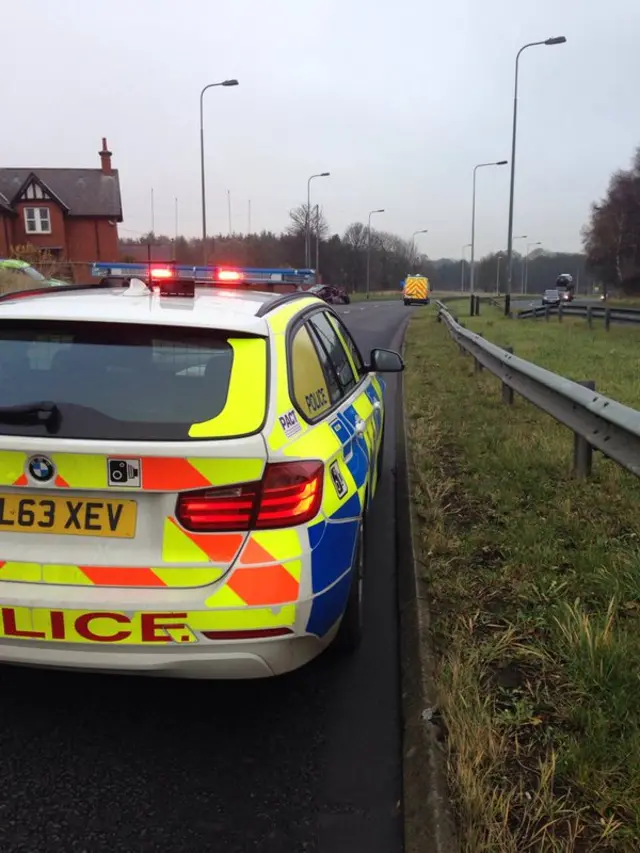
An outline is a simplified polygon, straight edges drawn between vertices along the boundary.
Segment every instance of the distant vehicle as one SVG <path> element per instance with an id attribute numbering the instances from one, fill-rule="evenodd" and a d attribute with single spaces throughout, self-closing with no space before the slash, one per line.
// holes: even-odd
<path id="1" fill-rule="evenodd" d="M 0 259 L 0 270 L 6 270 L 13 273 L 22 274 L 28 277 L 34 281 L 34 286 L 62 286 L 69 283 L 61 280 L 47 278 L 32 266 L 24 261 L 13 259 Z"/>
<path id="2" fill-rule="evenodd" d="M 573 301 L 575 294 L 575 286 L 573 282 L 573 277 L 567 273 L 559 275 L 556 281 L 556 288 L 560 295 L 562 301 Z"/>
<path id="3" fill-rule="evenodd" d="M 404 281 L 403 294 L 403 301 L 405 306 L 413 304 L 429 304 L 429 281 L 426 276 L 418 275 L 408 275 Z"/>
<path id="4" fill-rule="evenodd" d="M 342 289 L 331 285 L 323 284 L 318 284 L 308 288 L 308 292 L 330 304 L 350 304 L 350 296 Z"/>
<path id="5" fill-rule="evenodd" d="M 542 298 L 542 305 L 558 305 L 562 301 L 560 292 L 556 289 L 549 289 L 544 292 Z"/>

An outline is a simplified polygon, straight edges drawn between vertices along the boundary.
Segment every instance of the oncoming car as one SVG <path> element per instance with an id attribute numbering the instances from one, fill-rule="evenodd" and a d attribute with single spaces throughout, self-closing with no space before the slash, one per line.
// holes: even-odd
<path id="1" fill-rule="evenodd" d="M 546 289 L 542 297 L 542 305 L 559 305 L 561 301 L 561 297 L 559 291 L 556 289 Z"/>
<path id="2" fill-rule="evenodd" d="M 140 279 L 111 277 L 99 283 L 0 296 L 0 663 L 208 678 L 250 678 L 277 675 L 304 665 L 333 642 L 346 653 L 355 649 L 360 639 L 366 564 L 364 528 L 381 470 L 384 424 L 383 371 L 402 371 L 402 358 L 393 351 L 374 348 L 366 365 L 349 331 L 329 306 L 305 292 L 271 293 L 222 270 L 169 268 L 141 265 Z M 208 284 L 193 280 L 209 273 Z"/>

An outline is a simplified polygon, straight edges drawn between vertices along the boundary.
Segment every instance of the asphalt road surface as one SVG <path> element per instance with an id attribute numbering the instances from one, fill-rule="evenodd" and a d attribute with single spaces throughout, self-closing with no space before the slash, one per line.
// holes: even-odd
<path id="1" fill-rule="evenodd" d="M 366 636 L 357 655 L 342 662 L 327 654 L 300 671 L 278 679 L 247 682 L 201 682 L 75 674 L 0 667 L 0 852 L 5 853 L 239 853 L 402 853 L 399 671 L 398 666 L 394 500 L 394 414 L 395 376 L 387 377 L 386 467 L 369 526 L 371 559 L 366 589 Z M 401 327 L 410 312 L 400 302 L 345 305 L 340 311 L 366 356 L 373 346 L 398 346 Z"/>

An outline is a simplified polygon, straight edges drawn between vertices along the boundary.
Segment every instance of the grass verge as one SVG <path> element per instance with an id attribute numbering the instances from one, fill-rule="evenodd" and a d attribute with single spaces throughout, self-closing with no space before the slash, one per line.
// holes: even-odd
<path id="1" fill-rule="evenodd" d="M 585 319 L 577 318 L 564 318 L 561 323 L 556 316 L 548 321 L 543 319 L 508 320 L 496 309 L 488 305 L 481 307 L 482 313 L 479 317 L 469 318 L 467 304 L 454 303 L 452 309 L 470 330 L 482 333 L 487 339 L 501 346 L 513 346 L 515 354 L 576 381 L 595 380 L 597 389 L 602 393 L 630 406 L 640 408 L 640 327 L 612 325 L 607 333 L 602 322 L 594 321 L 593 328 L 589 329 Z"/>
<path id="2" fill-rule="evenodd" d="M 640 482 L 607 460 L 596 458 L 592 480 L 577 483 L 570 475 L 571 433 L 519 398 L 511 408 L 501 403 L 498 381 L 485 372 L 474 375 L 471 358 L 461 356 L 433 310 L 418 313 L 410 325 L 407 340 L 406 404 L 421 575 L 432 613 L 440 709 L 448 737 L 450 783 L 465 853 L 524 853 L 528 851 L 629 853 L 640 849 L 640 551 L 637 508 L 640 498 Z M 531 333 L 549 337 L 534 342 L 524 322 L 498 320 L 488 314 L 473 322 L 500 343 L 513 343 L 517 353 L 529 358 L 538 346 L 548 365 L 580 378 L 600 378 L 582 361 L 594 344 L 579 344 L 566 321 L 561 328 L 539 324 Z M 634 396 L 633 378 L 610 380 L 627 400 Z M 612 330 L 605 339 L 609 348 L 622 346 Z"/>

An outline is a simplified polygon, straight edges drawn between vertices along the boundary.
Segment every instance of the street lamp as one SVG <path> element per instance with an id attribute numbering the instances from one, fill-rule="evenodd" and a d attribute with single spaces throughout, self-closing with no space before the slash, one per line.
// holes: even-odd
<path id="1" fill-rule="evenodd" d="M 505 297 L 505 316 L 510 314 L 510 300 L 512 284 L 513 258 L 512 244 L 514 201 L 515 167 L 516 155 L 517 114 L 519 61 L 521 53 L 528 48 L 536 46 L 551 46 L 566 43 L 566 37 L 561 36 L 526 44 L 516 54 L 513 114 L 512 146 L 508 227 L 507 264 L 507 291 Z"/>
<path id="2" fill-rule="evenodd" d="M 370 264 L 371 242 L 371 216 L 375 214 L 384 213 L 385 209 L 378 209 L 370 212 L 368 216 L 368 232 L 367 255 L 366 287 L 366 299 L 370 299 Z"/>
<path id="3" fill-rule="evenodd" d="M 414 232 L 411 239 L 412 247 L 412 255 L 411 259 L 413 264 L 415 261 L 415 237 L 419 234 L 424 234 L 428 233 L 428 229 L 422 229 Z"/>
<path id="4" fill-rule="evenodd" d="M 208 89 L 221 86 L 224 87 L 230 87 L 240 85 L 237 79 L 229 79 L 220 82 L 208 84 L 201 90 L 200 97 L 200 132 L 201 166 L 201 192 L 202 214 L 202 232 L 203 254 L 203 261 L 206 266 L 207 260 L 207 246 L 206 203 L 205 180 L 204 138 L 203 113 L 203 102 L 204 94 Z"/>
<path id="5" fill-rule="evenodd" d="M 470 269 L 470 292 L 472 299 L 474 292 L 474 264 L 475 242 L 475 218 L 476 196 L 476 173 L 479 168 L 491 166 L 500 166 L 505 165 L 509 162 L 506 160 L 477 164 L 473 170 L 472 214 L 471 240 Z"/>
<path id="6" fill-rule="evenodd" d="M 522 281 L 522 286 L 521 290 L 524 295 L 527 291 L 528 285 L 528 259 L 531 246 L 538 246 L 542 245 L 541 241 L 535 242 L 527 243 L 525 256 L 523 268 Z"/>
<path id="7" fill-rule="evenodd" d="M 311 252 L 310 245 L 311 241 L 310 234 L 310 221 L 311 217 L 310 194 L 310 186 L 311 182 L 314 178 L 330 176 L 330 172 L 325 172 L 312 175 L 308 178 L 307 196 L 306 222 L 305 237 L 305 265 L 308 270 L 311 264 Z"/>
<path id="8" fill-rule="evenodd" d="M 471 247 L 470 243 L 462 246 L 461 251 L 461 292 L 464 292 L 465 274 L 465 259 L 464 257 L 465 249 Z"/>

